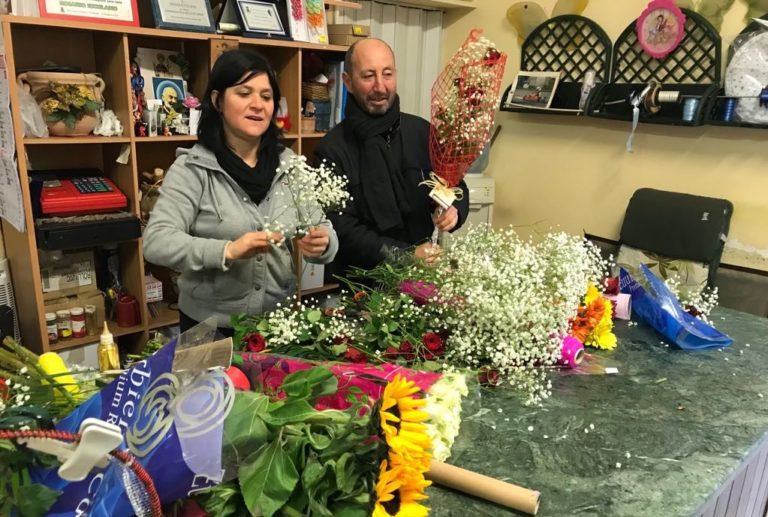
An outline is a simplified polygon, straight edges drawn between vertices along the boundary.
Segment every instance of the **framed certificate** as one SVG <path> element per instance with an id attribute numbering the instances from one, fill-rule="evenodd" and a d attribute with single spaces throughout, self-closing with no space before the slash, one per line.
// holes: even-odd
<path id="1" fill-rule="evenodd" d="M 274 2 L 255 0 L 235 0 L 237 7 L 238 16 L 241 22 L 241 26 L 245 35 L 252 35 L 258 37 L 282 38 L 286 39 L 290 38 L 281 14 L 280 8 L 285 6 L 279 2 Z"/>
<path id="2" fill-rule="evenodd" d="M 162 28 L 211 33 L 215 32 L 215 25 L 210 5 L 208 0 L 152 0 L 152 8 L 156 27 Z"/>
<path id="3" fill-rule="evenodd" d="M 139 26 L 139 18 L 137 6 L 137 0 L 90 0 L 86 2 L 74 2 L 67 0 L 39 0 L 40 17 L 103 23 Z"/>

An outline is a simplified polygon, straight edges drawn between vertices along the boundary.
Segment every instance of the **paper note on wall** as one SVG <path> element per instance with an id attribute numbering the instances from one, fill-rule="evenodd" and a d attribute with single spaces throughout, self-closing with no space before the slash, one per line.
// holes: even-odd
<path id="1" fill-rule="evenodd" d="M 21 188 L 16 162 L 14 158 L 15 145 L 10 107 L 9 90 L 10 86 L 5 52 L 4 48 L 0 48 L 0 215 L 16 228 L 20 232 L 25 232 L 25 220 Z M 3 41 L 0 27 L 0 42 Z"/>

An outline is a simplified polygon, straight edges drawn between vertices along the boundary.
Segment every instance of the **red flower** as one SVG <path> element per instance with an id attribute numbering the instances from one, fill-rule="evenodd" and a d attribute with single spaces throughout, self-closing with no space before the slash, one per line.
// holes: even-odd
<path id="1" fill-rule="evenodd" d="M 500 381 L 500 375 L 498 370 L 493 368 L 487 367 L 482 367 L 478 372 L 478 380 L 481 385 L 486 386 L 497 386 Z"/>
<path id="2" fill-rule="evenodd" d="M 611 277 L 603 279 L 604 294 L 615 295 L 619 294 L 619 281 L 618 277 Z"/>
<path id="3" fill-rule="evenodd" d="M 367 359 L 365 354 L 359 350 L 353 347 L 348 347 L 347 351 L 345 352 L 343 357 L 347 360 L 354 363 L 366 363 Z"/>
<path id="4" fill-rule="evenodd" d="M 435 352 L 443 347 L 443 340 L 437 333 L 429 332 L 424 334 L 422 338 L 422 342 L 429 351 Z"/>
<path id="5" fill-rule="evenodd" d="M 383 355 L 386 359 L 393 360 L 400 356 L 400 351 L 396 348 L 392 346 L 389 346 L 385 351 Z"/>
<path id="6" fill-rule="evenodd" d="M 408 361 L 413 361 L 415 358 L 415 349 L 413 345 L 408 341 L 402 341 L 399 347 L 400 354 Z"/>
<path id="7" fill-rule="evenodd" d="M 0 378 L 0 401 L 4 401 L 8 399 L 9 397 L 9 389 L 6 383 L 6 379 Z"/>
<path id="8" fill-rule="evenodd" d="M 246 350 L 249 352 L 261 352 L 265 350 L 266 346 L 266 341 L 263 335 L 257 332 L 254 332 L 244 337 L 243 340 L 246 346 Z"/>
<path id="9" fill-rule="evenodd" d="M 330 307 L 327 307 L 323 309 L 323 314 L 327 317 L 332 317 L 334 314 L 334 308 Z"/>
<path id="10" fill-rule="evenodd" d="M 366 296 L 366 292 L 361 290 L 354 293 L 353 298 L 354 301 L 362 301 Z"/>

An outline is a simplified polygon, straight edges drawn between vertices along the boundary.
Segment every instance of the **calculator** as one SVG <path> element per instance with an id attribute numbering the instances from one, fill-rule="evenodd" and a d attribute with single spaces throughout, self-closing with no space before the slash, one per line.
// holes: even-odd
<path id="1" fill-rule="evenodd" d="M 42 214 L 50 216 L 77 215 L 118 211 L 127 207 L 127 198 L 116 186 L 111 180 L 105 177 L 93 176 L 48 181 L 44 182 L 40 197 Z"/>

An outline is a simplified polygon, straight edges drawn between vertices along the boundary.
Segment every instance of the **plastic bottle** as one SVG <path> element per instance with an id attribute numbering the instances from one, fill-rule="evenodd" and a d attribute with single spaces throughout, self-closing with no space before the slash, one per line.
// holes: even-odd
<path id="1" fill-rule="evenodd" d="M 97 349 L 97 353 L 99 364 L 99 368 L 101 372 L 120 369 L 119 354 L 118 347 L 114 342 L 113 337 L 109 329 L 106 321 L 105 320 L 103 331 L 100 337 L 100 342 Z"/>

